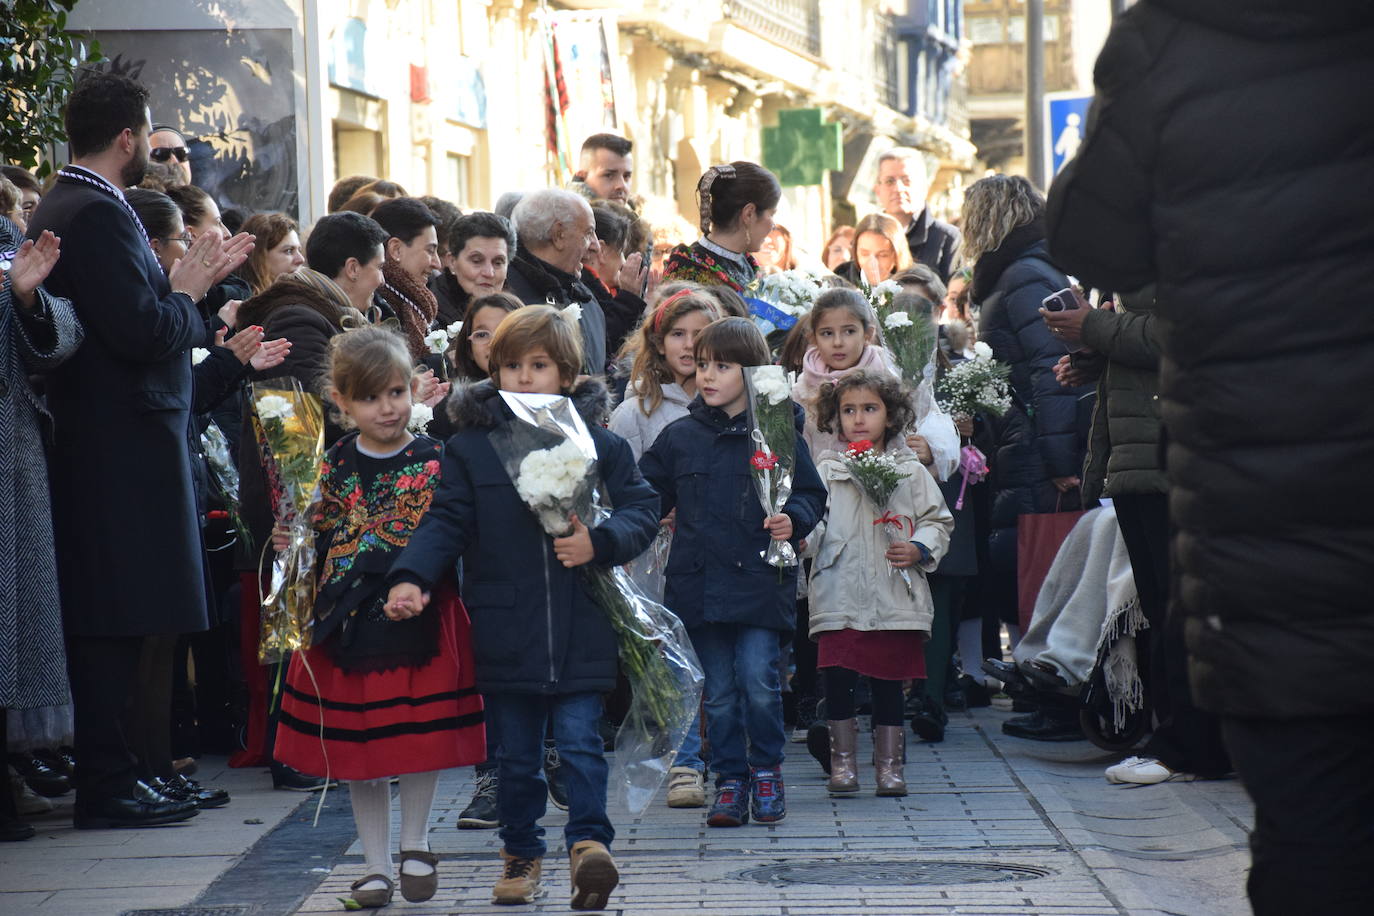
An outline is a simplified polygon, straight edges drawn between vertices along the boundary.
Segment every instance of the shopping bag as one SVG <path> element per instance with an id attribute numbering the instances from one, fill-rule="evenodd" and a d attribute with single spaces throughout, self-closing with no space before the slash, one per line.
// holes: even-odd
<path id="1" fill-rule="evenodd" d="M 1061 546 L 1071 530 L 1083 515 L 1084 511 L 1063 511 L 1059 512 L 1019 515 L 1017 529 L 1017 569 L 1018 619 L 1022 633 L 1027 632 L 1039 592 Z"/>

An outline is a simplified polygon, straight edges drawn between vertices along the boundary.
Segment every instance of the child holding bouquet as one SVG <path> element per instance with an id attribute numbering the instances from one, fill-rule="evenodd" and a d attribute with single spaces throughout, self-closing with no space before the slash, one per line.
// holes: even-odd
<path id="1" fill-rule="evenodd" d="M 451 582 L 441 583 L 427 612 L 403 620 L 383 610 L 388 571 L 428 508 L 439 484 L 442 447 L 437 441 L 410 433 L 413 364 L 405 339 L 383 328 L 362 328 L 336 336 L 331 343 L 328 372 L 331 398 L 350 431 L 327 451 L 321 478 L 321 500 L 313 520 L 321 562 L 311 648 L 293 655 L 282 694 L 275 758 L 303 772 L 329 774 L 349 781 L 353 811 L 366 862 L 365 877 L 352 884 L 353 899 L 367 909 L 388 905 L 395 887 L 391 855 L 391 777 L 400 776 L 400 889 L 408 902 L 429 900 L 437 888 L 437 859 L 428 849 L 427 826 L 440 770 L 475 763 L 485 755 L 481 702 L 476 695 L 467 620 Z M 285 533 L 273 532 L 277 548 L 285 548 Z"/>
<path id="2" fill-rule="evenodd" d="M 603 909 L 620 876 L 608 849 L 615 833 L 606 811 L 608 769 L 598 728 L 603 694 L 616 686 L 618 640 L 605 613 L 592 599 L 577 568 L 585 564 L 620 565 L 646 549 L 660 522 L 658 499 L 639 474 L 626 441 L 599 426 L 608 404 L 606 389 L 598 379 L 575 382 L 583 362 L 577 320 L 548 306 L 530 306 L 510 313 L 497 328 L 490 346 L 491 379 L 455 391 L 450 409 L 457 431 L 445 447 L 442 482 L 429 512 L 392 569 L 387 613 L 402 619 L 424 612 L 438 584 L 461 556 L 464 564 L 463 599 L 472 616 L 478 685 L 486 701 L 486 715 L 500 731 L 498 814 L 501 825 L 503 871 L 493 890 L 494 904 L 528 904 L 542 893 L 542 864 L 547 849 L 539 822 L 545 811 L 547 790 L 542 768 L 546 727 L 551 720 L 570 803 L 565 839 L 569 852 L 573 910 Z M 568 537 L 549 537 L 518 491 L 494 443 L 518 421 L 499 391 L 568 396 L 584 418 L 596 450 L 602 493 L 615 510 L 592 530 L 574 516 Z"/>
<path id="3" fill-rule="evenodd" d="M 838 433 L 822 433 L 817 426 L 817 398 L 822 384 L 836 381 L 853 372 L 884 373 L 900 379 L 900 374 L 887 351 L 875 342 L 877 331 L 876 316 L 872 307 L 862 294 L 852 289 L 831 289 L 820 293 L 809 315 L 811 340 L 803 358 L 803 371 L 793 390 L 793 396 L 806 410 L 805 438 L 814 456 L 839 447 Z M 911 416 L 914 432 L 907 434 L 906 443 L 939 481 L 947 479 L 958 467 L 960 449 L 959 436 L 950 418 L 940 410 L 931 410 L 923 416 Z"/>
<path id="4" fill-rule="evenodd" d="M 635 354 L 626 396 L 611 415 L 609 428 L 627 440 L 637 461 L 668 424 L 688 415 L 689 406 L 696 394 L 695 338 L 709 324 L 721 316 L 717 300 L 693 286 L 666 295 L 640 324 L 625 349 Z M 667 806 L 678 808 L 705 806 L 704 763 L 701 757 L 700 718 L 689 729 L 668 776 Z"/>
<path id="5" fill-rule="evenodd" d="M 924 573 L 933 572 L 947 547 L 954 521 L 936 484 L 901 438 L 912 419 L 909 392 L 888 373 L 860 371 L 821 386 L 817 402 L 819 431 L 838 434 L 842 451 L 827 451 L 818 458 L 817 468 L 829 491 L 827 519 L 807 546 L 815 556 L 810 579 L 811 637 L 819 642 L 818 665 L 824 672 L 830 752 L 829 792 L 834 796 L 858 793 L 854 689 L 860 674 L 870 678 L 875 736 L 876 795 L 905 796 L 902 680 L 925 677 L 922 642 L 932 623 L 933 604 Z"/>
<path id="6" fill-rule="evenodd" d="M 763 336 L 749 319 L 719 319 L 700 332 L 695 343 L 697 393 L 686 416 L 667 426 L 640 460 L 641 471 L 661 496 L 664 515 L 675 509 L 677 526 L 666 572 L 665 605 L 683 620 L 702 664 L 705 680 L 707 726 L 716 777 L 716 798 L 706 821 L 712 827 L 741 826 L 751 818 L 764 823 L 783 820 L 786 811 L 781 766 L 785 741 L 778 663 L 782 636 L 794 629 L 798 567 L 770 565 L 763 557 L 771 541 L 800 541 L 814 528 L 823 511 L 824 491 L 801 435 L 802 413 L 794 404 L 795 454 L 790 497 L 778 514 L 765 514 L 750 469 L 756 447 L 751 438 L 750 400 L 742 367 L 768 364 L 769 352 Z"/>

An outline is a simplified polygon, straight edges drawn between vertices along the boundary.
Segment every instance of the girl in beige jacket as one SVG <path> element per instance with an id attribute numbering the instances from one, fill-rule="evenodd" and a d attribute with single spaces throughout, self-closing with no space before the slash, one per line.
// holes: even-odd
<path id="1" fill-rule="evenodd" d="M 947 549 L 954 522 L 935 480 L 905 444 L 903 434 L 913 422 L 911 399 L 901 382 L 886 373 L 858 372 L 821 385 L 817 402 L 818 429 L 838 432 L 844 452 L 826 451 L 817 459 L 817 469 L 828 490 L 827 520 L 811 535 L 808 552 L 815 554 L 810 581 L 810 636 L 818 642 L 818 666 L 824 673 L 831 767 L 828 788 L 832 795 L 855 794 L 859 789 L 855 760 L 857 725 L 854 710 L 854 688 L 861 673 L 871 679 L 877 795 L 905 795 L 902 680 L 924 677 L 923 643 L 932 619 L 933 605 L 925 574 L 934 570 Z M 902 477 L 884 505 L 875 505 L 851 471 L 851 457 L 868 451 L 895 458 L 895 469 Z"/>

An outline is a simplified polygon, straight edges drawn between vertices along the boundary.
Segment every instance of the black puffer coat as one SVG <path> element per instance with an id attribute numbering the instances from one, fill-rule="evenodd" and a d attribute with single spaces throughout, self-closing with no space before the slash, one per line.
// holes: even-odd
<path id="1" fill-rule="evenodd" d="M 1077 492 L 1061 495 L 1051 481 L 1056 478 L 1073 477 L 1081 473 L 1091 415 L 1092 387 L 1064 388 L 1056 380 L 1052 368 L 1068 351 L 1064 343 L 1052 334 L 1039 313 L 1043 298 L 1069 285 L 1066 276 L 1050 262 L 1039 222 L 1013 229 L 999 248 L 982 256 L 975 268 L 972 298 L 981 307 L 979 337 L 993 348 L 995 359 L 1010 365 L 1013 407 L 999 420 L 996 453 L 990 457 L 994 490 L 989 558 L 994 569 L 1006 574 L 1016 570 L 1016 530 L 1018 515 L 1079 508 Z"/>
<path id="2" fill-rule="evenodd" d="M 1184 612 L 1196 697 L 1204 707 L 1223 714 L 1277 718 L 1368 714 L 1374 707 L 1366 663 L 1374 656 L 1374 409 L 1374 311 L 1367 302 L 1374 287 L 1374 110 L 1366 88 L 1374 84 L 1374 7 L 1365 0 L 1335 0 L 1319 4 L 1274 0 L 1239 5 L 1218 0 L 1143 0 L 1116 21 L 1096 68 L 1097 95 L 1078 156 L 1055 183 L 1049 206 L 1050 239 L 1058 262 L 1095 286 L 1133 290 L 1155 280 L 1164 347 L 1160 378 L 1178 583 L 1178 611 Z"/>

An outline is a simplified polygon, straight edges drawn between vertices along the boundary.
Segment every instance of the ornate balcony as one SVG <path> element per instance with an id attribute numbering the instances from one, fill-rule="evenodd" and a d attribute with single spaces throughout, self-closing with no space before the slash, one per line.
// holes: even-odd
<path id="1" fill-rule="evenodd" d="M 724 7 L 725 16 L 742 27 L 786 48 L 813 57 L 820 55 L 820 17 L 819 0 L 726 0 Z"/>

